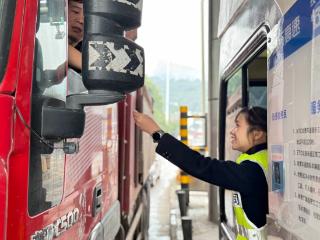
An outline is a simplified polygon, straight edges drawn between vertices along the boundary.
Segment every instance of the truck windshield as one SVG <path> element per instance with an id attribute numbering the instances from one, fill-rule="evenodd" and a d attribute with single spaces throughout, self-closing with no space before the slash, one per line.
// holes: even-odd
<path id="1" fill-rule="evenodd" d="M 12 29 L 15 12 L 16 0 L 0 0 L 0 82 L 1 84 L 2 80 L 7 64 L 7 60 L 9 52 L 10 46 Z"/>

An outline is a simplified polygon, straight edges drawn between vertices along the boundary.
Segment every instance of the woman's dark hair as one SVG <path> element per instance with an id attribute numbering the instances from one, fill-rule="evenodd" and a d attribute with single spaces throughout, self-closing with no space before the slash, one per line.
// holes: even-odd
<path id="1" fill-rule="evenodd" d="M 261 107 L 253 107 L 249 108 L 245 107 L 237 114 L 236 119 L 237 119 L 240 114 L 243 114 L 249 126 L 248 133 L 250 133 L 255 130 L 259 130 L 264 132 L 267 133 L 267 110 Z"/>

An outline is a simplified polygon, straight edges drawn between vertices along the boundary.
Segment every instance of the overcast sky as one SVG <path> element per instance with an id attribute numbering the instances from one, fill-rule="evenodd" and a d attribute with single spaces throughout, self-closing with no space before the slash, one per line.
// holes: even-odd
<path id="1" fill-rule="evenodd" d="M 150 75 L 158 61 L 169 61 L 172 63 L 183 65 L 190 66 L 200 71 L 201 55 L 201 25 L 200 27 L 201 19 L 200 20 L 201 13 L 200 0 L 144 0 L 143 4 L 142 25 L 139 29 L 137 43 L 145 49 L 146 61 L 146 74 Z"/>

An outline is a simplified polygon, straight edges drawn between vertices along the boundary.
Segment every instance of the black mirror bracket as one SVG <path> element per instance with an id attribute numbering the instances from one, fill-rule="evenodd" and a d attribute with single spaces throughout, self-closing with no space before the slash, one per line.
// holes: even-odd
<path id="1" fill-rule="evenodd" d="M 76 141 L 67 141 L 65 138 L 62 143 L 60 142 L 56 143 L 52 141 L 48 140 L 47 143 L 51 143 L 50 144 L 49 148 L 47 147 L 48 150 L 45 152 L 42 153 L 44 154 L 50 154 L 56 149 L 64 150 L 62 151 L 66 154 L 74 154 L 79 152 L 79 143 L 76 139 Z"/>
<path id="2" fill-rule="evenodd" d="M 79 142 L 70 142 L 64 141 L 63 144 L 63 150 L 65 154 L 71 154 L 78 153 L 79 151 Z"/>
<path id="3" fill-rule="evenodd" d="M 91 106 L 106 105 L 118 102 L 124 99 L 125 98 L 125 94 L 118 92 L 114 91 L 100 90 L 93 90 L 88 92 L 88 94 L 84 93 L 78 94 L 72 94 L 67 96 L 66 103 L 66 107 L 70 109 L 83 109 L 84 106 Z"/>

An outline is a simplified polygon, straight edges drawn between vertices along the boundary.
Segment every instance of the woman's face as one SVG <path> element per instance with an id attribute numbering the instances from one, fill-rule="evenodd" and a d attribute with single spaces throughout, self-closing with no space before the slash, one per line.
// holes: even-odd
<path id="1" fill-rule="evenodd" d="M 248 124 L 245 118 L 244 114 L 239 114 L 235 121 L 236 126 L 230 131 L 231 142 L 232 148 L 233 150 L 237 150 L 242 152 L 246 152 L 248 150 L 253 146 L 252 142 L 254 142 L 250 138 L 250 134 L 248 134 L 249 125 Z"/>

